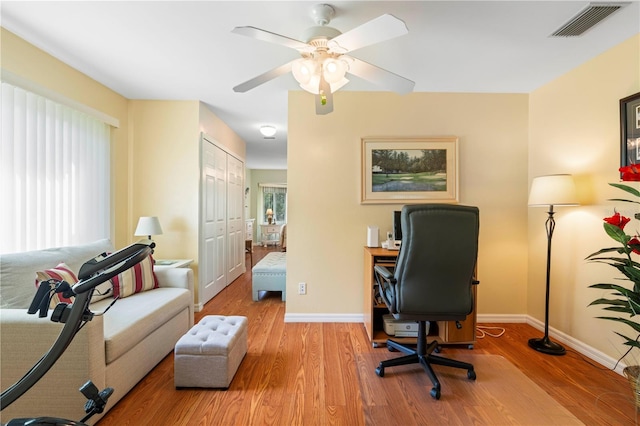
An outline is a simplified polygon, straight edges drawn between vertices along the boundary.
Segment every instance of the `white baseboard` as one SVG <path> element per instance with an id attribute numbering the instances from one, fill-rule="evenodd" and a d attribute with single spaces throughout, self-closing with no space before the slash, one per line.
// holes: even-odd
<path id="1" fill-rule="evenodd" d="M 477 314 L 477 323 L 527 323 L 527 316 L 523 314 Z"/>
<path id="2" fill-rule="evenodd" d="M 549 327 L 549 336 L 554 340 L 574 350 L 580 354 L 604 366 L 609 369 L 613 369 L 616 364 L 617 360 L 590 346 L 552 327 Z M 482 314 L 477 317 L 477 323 L 526 323 L 539 330 L 544 334 L 544 323 L 539 320 L 528 315 L 513 315 L 491 314 Z M 622 375 L 622 370 L 627 366 L 620 361 L 614 371 Z M 535 338 L 541 336 L 531 336 Z"/>
<path id="3" fill-rule="evenodd" d="M 604 366 L 609 369 L 613 369 L 616 364 L 617 360 L 590 346 L 566 334 L 551 327 L 549 327 L 549 336 L 554 340 L 573 349 L 588 358 Z M 544 323 L 528 315 L 526 323 L 539 330 L 544 333 Z M 615 372 L 623 376 L 623 370 L 627 365 L 620 361 L 615 368 Z M 531 336 L 535 338 L 539 336 Z"/>

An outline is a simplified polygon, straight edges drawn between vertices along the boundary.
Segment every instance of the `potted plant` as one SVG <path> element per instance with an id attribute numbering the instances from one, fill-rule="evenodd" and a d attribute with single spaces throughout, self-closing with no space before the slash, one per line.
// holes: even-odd
<path id="1" fill-rule="evenodd" d="M 624 216 L 614 211 L 613 215 L 604 219 L 603 227 L 608 236 L 618 243 L 615 247 L 605 248 L 589 255 L 586 259 L 592 262 L 604 263 L 612 266 L 617 269 L 622 276 L 618 279 L 618 283 L 601 283 L 590 285 L 590 288 L 605 290 L 609 291 L 605 297 L 598 298 L 589 304 L 598 306 L 612 314 L 596 317 L 601 319 L 613 321 L 624 324 L 633 330 L 634 334 L 630 336 L 617 332 L 624 340 L 624 345 L 629 346 L 628 350 L 621 356 L 618 362 L 635 348 L 640 348 L 640 317 L 635 318 L 640 312 L 640 236 L 627 234 L 624 229 L 631 219 Z M 632 386 L 636 400 L 636 405 L 640 407 L 640 365 L 631 365 L 622 370 Z M 611 186 L 618 188 L 633 196 L 636 200 L 624 199 L 611 199 L 617 201 L 640 204 L 640 192 L 634 188 L 624 184 L 610 183 Z M 634 167 L 631 171 L 620 170 L 625 178 L 625 173 L 633 173 L 624 180 L 640 180 L 640 171 Z M 635 214 L 635 219 L 640 219 L 640 214 Z"/>

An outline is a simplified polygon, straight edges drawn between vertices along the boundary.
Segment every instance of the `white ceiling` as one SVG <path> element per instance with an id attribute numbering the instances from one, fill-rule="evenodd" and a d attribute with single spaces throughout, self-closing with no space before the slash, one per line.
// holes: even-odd
<path id="1" fill-rule="evenodd" d="M 286 169 L 287 90 L 301 90 L 291 75 L 284 75 L 246 93 L 234 93 L 231 87 L 298 57 L 296 50 L 230 33 L 235 26 L 253 26 L 298 39 L 306 28 L 315 25 L 308 13 L 318 1 L 194 1 L 97 2 L 93 1 L 41 2 L 3 0 L 0 4 L 0 25 L 129 99 L 202 100 L 247 143 L 247 167 L 257 169 Z M 587 1 L 368 1 L 330 2 L 337 11 L 330 25 L 344 32 L 388 12 L 405 21 L 410 34 L 355 51 L 351 55 L 415 81 L 415 92 L 493 92 L 528 93 L 640 32 L 640 3 L 635 0 L 578 38 L 550 38 L 550 34 L 588 5 Z M 355 77 L 342 90 L 377 91 L 378 87 Z M 264 140 L 257 129 L 264 124 L 272 124 L 279 128 L 275 140 Z M 309 93 L 309 109 L 315 109 L 313 96 Z M 340 111 L 337 101 L 333 110 Z"/>

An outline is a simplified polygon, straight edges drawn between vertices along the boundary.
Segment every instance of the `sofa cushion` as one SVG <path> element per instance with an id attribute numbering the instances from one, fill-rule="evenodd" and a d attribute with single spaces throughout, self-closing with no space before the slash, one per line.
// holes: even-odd
<path id="1" fill-rule="evenodd" d="M 35 287 L 38 289 L 42 282 L 50 280 L 63 281 L 67 282 L 72 287 L 78 280 L 76 276 L 65 263 L 61 263 L 54 268 L 53 268 L 42 271 L 36 271 Z M 61 302 L 69 304 L 73 303 L 73 299 L 64 297 L 61 293 L 54 293 L 50 302 L 50 309 L 53 309 Z"/>
<path id="2" fill-rule="evenodd" d="M 36 271 L 52 268 L 62 262 L 66 263 L 72 271 L 77 272 L 86 261 L 104 252 L 113 251 L 113 247 L 108 238 L 91 243 L 74 246 L 47 249 L 25 252 L 4 254 L 0 255 L 0 308 L 28 308 L 35 294 L 33 283 L 34 275 Z"/>
<path id="3" fill-rule="evenodd" d="M 113 286 L 113 297 L 125 298 L 134 294 L 158 288 L 158 283 L 157 278 L 153 270 L 153 257 L 150 255 L 132 267 L 124 271 L 111 279 Z"/>
<path id="4" fill-rule="evenodd" d="M 160 327 L 192 303 L 192 296 L 190 290 L 175 288 L 158 288 L 142 293 L 138 293 L 126 298 L 117 300 L 110 310 L 103 315 L 105 343 L 106 361 L 107 365 L 117 359 L 154 331 Z M 114 300 L 110 298 L 91 304 L 90 309 L 95 312 L 102 311 Z"/>

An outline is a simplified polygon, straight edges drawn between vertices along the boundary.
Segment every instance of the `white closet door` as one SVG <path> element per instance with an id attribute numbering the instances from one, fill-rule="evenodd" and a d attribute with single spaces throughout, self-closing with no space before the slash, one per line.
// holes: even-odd
<path id="1" fill-rule="evenodd" d="M 226 218 L 227 207 L 226 202 L 227 197 L 226 186 L 227 173 L 226 166 L 226 153 L 202 137 L 201 142 L 201 197 L 200 202 L 201 206 L 199 264 L 199 286 L 198 303 L 201 307 L 227 285 L 226 269 Z"/>
<path id="2" fill-rule="evenodd" d="M 244 230 L 243 210 L 244 192 L 243 188 L 244 166 L 243 162 L 229 154 L 227 157 L 227 203 L 227 239 L 228 245 L 227 260 L 228 270 L 227 275 L 229 284 L 244 272 L 244 243 L 245 239 Z"/>

